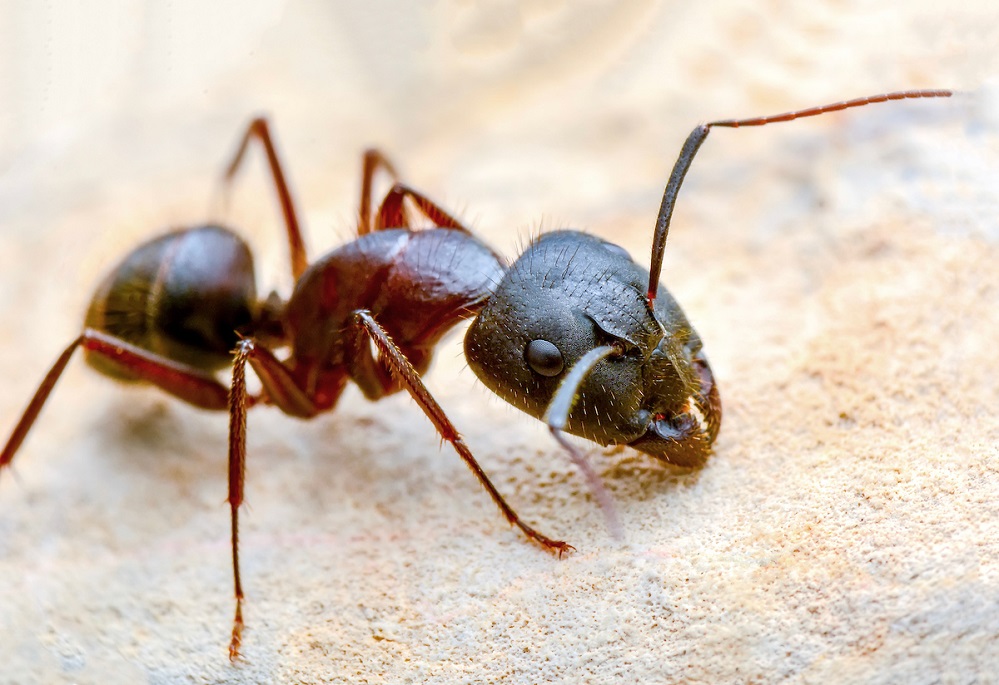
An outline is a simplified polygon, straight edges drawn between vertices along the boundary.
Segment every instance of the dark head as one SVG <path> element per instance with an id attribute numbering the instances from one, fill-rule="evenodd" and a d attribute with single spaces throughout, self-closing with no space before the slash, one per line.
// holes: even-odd
<path id="1" fill-rule="evenodd" d="M 653 313 L 646 298 L 648 272 L 633 262 L 622 248 L 582 232 L 561 231 L 541 235 L 509 269 L 495 292 L 469 329 L 465 339 L 466 356 L 473 371 L 493 392 L 529 414 L 541 419 L 566 373 L 590 350 L 603 345 L 614 345 L 621 353 L 599 361 L 580 383 L 577 400 L 565 426 L 568 432 L 602 444 L 630 444 L 638 449 L 671 462 L 686 464 L 703 462 L 720 422 L 720 409 L 707 396 L 717 397 L 707 364 L 701 352 L 701 342 L 674 299 L 662 288 Z"/>

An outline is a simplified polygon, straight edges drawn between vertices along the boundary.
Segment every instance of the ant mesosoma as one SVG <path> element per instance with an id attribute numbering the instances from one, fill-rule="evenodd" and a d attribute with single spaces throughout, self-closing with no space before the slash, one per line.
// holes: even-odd
<path id="1" fill-rule="evenodd" d="M 224 226 L 206 225 L 178 230 L 138 246 L 101 283 L 86 314 L 83 332 L 61 354 L 40 385 L 0 455 L 0 469 L 9 465 L 74 351 L 81 346 L 90 365 L 118 380 L 148 382 L 199 408 L 229 411 L 229 497 L 236 606 L 229 656 L 236 659 L 242 638 L 242 591 L 238 552 L 238 511 L 243 499 L 247 408 L 268 403 L 297 418 L 311 418 L 334 407 L 348 380 L 356 383 L 369 400 L 406 389 L 479 480 L 508 521 L 531 540 L 561 556 L 573 548 L 528 526 L 502 498 L 421 380 L 440 338 L 459 321 L 474 317 L 463 342 L 469 366 L 490 389 L 510 403 L 541 420 L 582 469 L 615 528 L 612 511 L 577 449 L 562 434 L 570 433 L 603 445 L 624 444 L 675 465 L 694 467 L 705 462 L 720 426 L 722 404 L 700 339 L 671 295 L 658 285 L 665 243 L 678 191 L 698 149 L 713 127 L 761 126 L 891 100 L 950 96 L 949 90 L 919 90 L 873 96 L 768 117 L 717 121 L 696 127 L 685 142 L 667 184 L 655 228 L 649 271 L 636 264 L 622 248 L 590 235 L 568 230 L 542 234 L 510 267 L 445 210 L 420 193 L 397 181 L 372 213 L 372 179 L 379 168 L 396 178 L 388 159 L 373 149 L 364 154 L 357 238 L 309 264 L 291 196 L 265 120 L 251 122 L 223 178 L 230 184 L 251 141 L 257 139 L 264 149 L 283 214 L 295 286 L 290 299 L 257 299 L 252 257 L 246 242 Z M 434 226 L 413 229 L 406 202 L 416 207 Z M 256 396 L 247 393 L 246 364 L 251 365 L 263 389 Z M 232 365 L 231 386 L 227 388 L 214 374 Z M 284 359 L 274 353 L 287 347 Z"/>

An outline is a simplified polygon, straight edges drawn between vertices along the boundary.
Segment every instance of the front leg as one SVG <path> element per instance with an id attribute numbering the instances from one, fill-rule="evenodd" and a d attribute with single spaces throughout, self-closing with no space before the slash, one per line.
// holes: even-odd
<path id="1" fill-rule="evenodd" d="M 549 538 L 524 523 L 496 489 L 478 463 L 449 419 L 423 383 L 418 372 L 368 310 L 358 310 L 353 313 L 352 325 L 365 333 L 379 350 L 381 358 L 387 363 L 402 385 L 411 395 L 434 425 L 441 437 L 451 444 L 479 480 L 510 524 L 517 526 L 527 538 L 559 556 L 570 552 L 575 549 L 565 542 Z"/>
<path id="2" fill-rule="evenodd" d="M 376 358 L 371 349 L 369 333 L 361 326 L 350 326 L 344 333 L 344 359 L 351 379 L 361 390 L 368 400 L 373 401 L 402 390 L 405 386 L 393 370 L 393 365 L 381 355 Z M 399 352 L 409 363 L 420 377 L 427 371 L 432 357 L 432 350 L 403 349 L 399 348 Z"/>

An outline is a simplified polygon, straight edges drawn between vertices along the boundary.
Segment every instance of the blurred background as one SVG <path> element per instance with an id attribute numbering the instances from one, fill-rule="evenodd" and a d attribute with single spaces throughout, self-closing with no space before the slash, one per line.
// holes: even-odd
<path id="1" fill-rule="evenodd" d="M 681 143 L 699 121 L 770 114 L 884 91 L 951 87 L 962 94 L 948 101 L 898 103 L 755 131 L 716 131 L 703 147 L 680 198 L 663 275 L 704 338 L 731 411 L 718 448 L 727 455 L 709 483 L 746 482 L 724 471 L 755 444 L 778 450 L 785 438 L 745 436 L 783 416 L 786 429 L 807 435 L 784 384 L 788 361 L 804 358 L 833 311 L 849 320 L 853 301 L 814 306 L 833 272 L 841 289 L 871 278 L 865 294 L 887 281 L 850 260 L 918 234 L 927 252 L 965 255 L 999 241 L 999 116 L 999 13 L 991 2 L 724 0 L 695 3 L 676 0 L 438 0 L 434 2 L 277 0 L 42 2 L 0 0 L 0 421 L 5 433 L 60 350 L 76 335 L 94 283 L 134 245 L 168 228 L 213 219 L 236 225 L 255 249 L 261 291 L 291 289 L 280 216 L 259 150 L 244 168 L 228 207 L 219 202 L 219 176 L 251 116 L 270 117 L 313 257 L 350 238 L 355 226 L 361 151 L 377 145 L 396 162 L 403 179 L 458 213 L 485 241 L 510 258 L 537 231 L 578 226 L 621 244 L 645 264 L 660 196 Z M 248 663 L 233 670 L 224 657 L 230 614 L 224 476 L 225 421 L 144 391 L 124 391 L 74 362 L 18 458 L 21 486 L 0 477 L 0 619 L 1 682 L 208 682 L 466 680 L 480 667 L 504 682 L 545 680 L 546 671 L 503 670 L 537 635 L 511 617 L 540 604 L 527 601 L 492 628 L 449 629 L 465 613 L 479 615 L 524 575 L 574 606 L 587 607 L 545 557 L 510 533 L 446 446 L 440 455 L 432 431 L 408 398 L 346 403 L 333 415 L 305 425 L 265 410 L 251 416 L 250 513 L 247 517 Z M 591 552 L 608 543 L 600 514 L 541 426 L 494 401 L 464 367 L 458 340 L 450 337 L 427 380 L 491 473 L 529 517 Z M 673 486 L 696 488 L 698 480 L 633 465 L 636 457 L 601 455 L 630 531 L 668 519 Z M 700 643 L 681 642 L 697 617 L 634 647 L 668 645 L 676 663 L 695 668 Z M 419 597 L 430 587 L 466 587 L 465 606 L 431 620 Z M 765 672 L 810 649 L 790 637 L 769 655 L 746 658 Z M 496 586 L 464 567 L 479 553 L 482 566 L 515 574 Z M 710 682 L 739 681 L 738 670 L 669 671 L 700 674 Z M 588 647 L 609 664 L 636 664 L 633 655 Z M 404 630 L 392 607 L 408 601 L 420 610 Z M 676 532 L 664 524 L 648 533 L 664 545 Z M 996 333 L 993 320 L 976 340 L 980 353 Z M 583 659 L 566 627 L 567 662 Z M 995 436 L 995 424 L 986 422 L 970 435 Z M 997 297 L 989 285 L 977 284 L 978 299 Z M 584 567 L 597 581 L 607 569 Z"/>
<path id="2" fill-rule="evenodd" d="M 887 90 L 944 86 L 973 92 L 996 77 L 996 18 L 988 2 L 943 9 L 938 3 L 790 2 L 570 2 L 547 0 L 314 2 L 309 0 L 267 0 L 255 3 L 178 1 L 44 4 L 4 1 L 0 64 L 0 216 L 5 234 L 17 236 L 9 248 L 42 239 L 70 204 L 96 212 L 94 224 L 80 227 L 65 249 L 83 282 L 126 246 L 160 226 L 205 218 L 220 167 L 251 114 L 271 116 L 315 252 L 351 230 L 359 151 L 376 144 L 396 159 L 408 181 L 466 212 L 466 219 L 500 235 L 499 248 L 509 250 L 516 235 L 545 221 L 593 226 L 619 207 L 634 204 L 648 217 L 650 200 L 659 194 L 680 141 L 698 121 L 778 111 Z M 273 216 L 258 216 L 272 205 L 252 203 L 253 192 L 233 209 L 250 208 L 235 217 L 270 253 Z M 728 136 L 720 158 L 740 158 L 739 145 L 770 146 L 768 136 Z M 265 191 L 260 174 L 246 173 L 248 187 Z M 720 200 L 736 188 L 715 183 Z"/>

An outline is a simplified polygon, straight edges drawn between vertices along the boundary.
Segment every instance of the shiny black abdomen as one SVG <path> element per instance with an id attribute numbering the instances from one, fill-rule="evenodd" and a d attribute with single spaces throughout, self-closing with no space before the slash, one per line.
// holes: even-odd
<path id="1" fill-rule="evenodd" d="M 253 322 L 256 293 L 252 256 L 246 243 L 227 228 L 210 225 L 173 232 L 144 243 L 130 253 L 101 283 L 92 301 L 85 320 L 85 326 L 100 330 L 174 361 L 208 371 L 220 369 L 231 361 L 230 352 L 238 340 L 237 332 L 248 333 Z M 105 359 L 88 354 L 88 361 L 100 371 L 127 381 L 131 375 Z"/>

